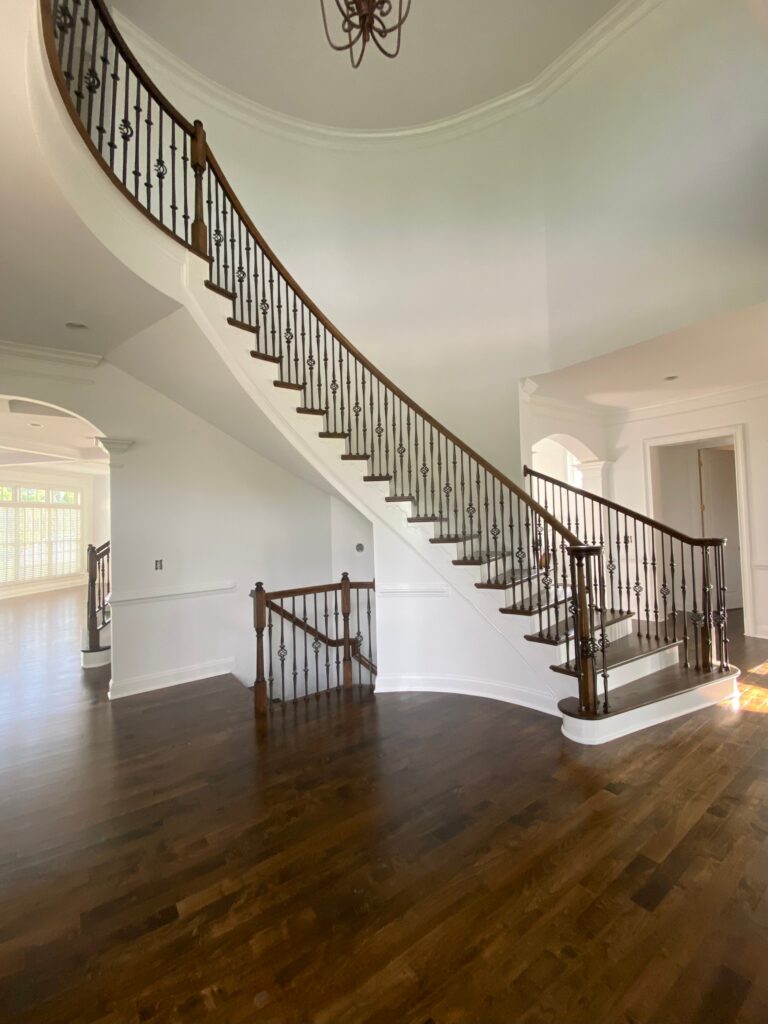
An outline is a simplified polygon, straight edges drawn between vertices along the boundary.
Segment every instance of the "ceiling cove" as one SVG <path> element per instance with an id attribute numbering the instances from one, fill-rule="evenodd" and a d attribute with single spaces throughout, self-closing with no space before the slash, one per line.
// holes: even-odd
<path id="1" fill-rule="evenodd" d="M 555 92 L 592 59 L 641 19 L 666 0 L 618 0 L 592 25 L 531 80 L 491 99 L 432 121 L 400 127 L 368 128 L 337 126 L 310 121 L 272 108 L 229 88 L 198 70 L 152 36 L 118 7 L 112 12 L 118 27 L 146 70 L 173 99 L 180 97 L 195 99 L 251 127 L 300 142 L 335 148 L 364 143 L 414 142 L 455 137 L 483 129 L 540 103 Z M 398 62 L 381 61 L 396 73 Z M 124 4 L 137 6 L 138 0 L 123 0 Z M 358 74 L 347 65 L 345 71 L 352 76 Z M 325 43 L 321 35 L 317 45 Z"/>

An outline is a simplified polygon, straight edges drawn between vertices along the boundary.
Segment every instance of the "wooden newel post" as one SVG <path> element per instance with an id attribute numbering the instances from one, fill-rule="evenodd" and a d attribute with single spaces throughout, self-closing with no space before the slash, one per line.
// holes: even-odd
<path id="1" fill-rule="evenodd" d="M 256 633 L 256 677 L 254 687 L 254 693 L 255 713 L 259 716 L 266 716 L 268 703 L 267 684 L 264 666 L 264 634 L 267 618 L 266 594 L 262 582 L 257 582 L 251 594 L 254 604 L 254 625 Z"/>
<path id="2" fill-rule="evenodd" d="M 351 587 L 348 572 L 343 572 L 341 582 L 341 606 L 343 625 L 343 685 L 346 689 L 352 686 L 352 664 L 350 630 L 351 600 Z"/>
<path id="3" fill-rule="evenodd" d="M 89 651 L 98 651 L 100 644 L 96 607 L 97 557 L 95 545 L 89 544 L 87 550 L 88 593 L 87 598 L 87 617 L 88 647 Z"/>
<path id="4" fill-rule="evenodd" d="M 576 561 L 576 571 L 575 575 L 576 589 L 577 630 L 575 635 L 576 651 L 579 667 L 579 695 L 580 711 L 592 714 L 596 713 L 597 705 L 596 683 L 592 647 L 593 639 L 590 632 L 590 625 L 587 588 L 585 578 L 585 552 L 577 549 L 571 549 L 572 556 Z"/>
<path id="5" fill-rule="evenodd" d="M 712 667 L 712 633 L 713 619 L 711 593 L 712 589 L 710 559 L 710 549 L 707 545 L 701 548 L 702 554 L 702 621 L 700 629 L 701 651 L 701 662 L 703 671 L 710 671 Z"/>
<path id="6" fill-rule="evenodd" d="M 191 146 L 191 164 L 194 174 L 194 219 L 192 224 L 191 243 L 194 250 L 203 256 L 208 256 L 207 233 L 204 209 L 204 175 L 207 164 L 207 152 L 206 135 L 202 122 L 197 119 L 194 123 L 194 133 Z"/>

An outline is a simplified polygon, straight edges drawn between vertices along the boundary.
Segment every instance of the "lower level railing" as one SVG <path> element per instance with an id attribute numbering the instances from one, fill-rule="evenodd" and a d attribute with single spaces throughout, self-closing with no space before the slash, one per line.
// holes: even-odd
<path id="1" fill-rule="evenodd" d="M 373 581 L 353 582 L 345 572 L 340 581 L 336 583 L 270 592 L 259 581 L 251 593 L 253 599 L 257 662 L 255 686 L 255 705 L 257 714 L 264 715 L 270 706 L 283 705 L 340 689 L 374 685 L 376 674 L 375 635 L 375 585 Z"/>
<path id="2" fill-rule="evenodd" d="M 88 651 L 93 652 L 102 649 L 100 631 L 111 622 L 111 611 L 109 600 L 111 589 L 111 545 L 109 540 L 99 546 L 87 545 L 87 569 L 88 577 L 87 612 Z"/>
<path id="3" fill-rule="evenodd" d="M 691 537 L 619 504 L 526 467 L 525 473 L 533 499 L 580 538 L 581 547 L 571 546 L 571 553 L 584 561 L 584 586 L 576 612 L 582 618 L 582 655 L 593 661 L 592 678 L 605 681 L 601 705 L 591 688 L 579 687 L 585 712 L 592 713 L 609 712 L 608 684 L 611 656 L 606 654 L 611 645 L 605 629 L 606 618 L 631 617 L 638 641 L 650 650 L 655 645 L 680 643 L 682 667 L 704 672 L 723 672 L 728 670 L 727 590 L 724 558 L 725 538 Z"/>

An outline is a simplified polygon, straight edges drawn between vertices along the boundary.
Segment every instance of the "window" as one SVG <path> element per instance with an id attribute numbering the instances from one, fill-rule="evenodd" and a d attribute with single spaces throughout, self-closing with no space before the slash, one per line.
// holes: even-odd
<path id="1" fill-rule="evenodd" d="M 0 585 L 52 580 L 77 574 L 83 571 L 82 528 L 82 493 L 76 488 L 52 488 L 23 485 L 1 484 L 0 489 Z"/>

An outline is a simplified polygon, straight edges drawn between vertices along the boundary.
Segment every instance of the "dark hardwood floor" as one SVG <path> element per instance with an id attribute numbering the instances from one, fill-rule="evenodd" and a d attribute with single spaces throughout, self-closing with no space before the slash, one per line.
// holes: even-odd
<path id="1" fill-rule="evenodd" d="M 625 1024 L 764 1024 L 768 1017 L 768 689 L 768 641 L 734 641 L 732 657 L 746 668 L 744 711 L 720 706 L 600 748 L 580 748 L 562 738 L 557 720 L 512 706 L 455 696 L 397 695 L 314 702 L 275 718 L 269 735 L 254 730 L 249 693 L 228 677 L 107 703 L 105 673 L 84 677 L 77 660 L 78 594 L 0 603 L 0 780 L 0 1021 L 16 1024 L 122 1024 L 211 1021 L 227 1024 Z"/>

